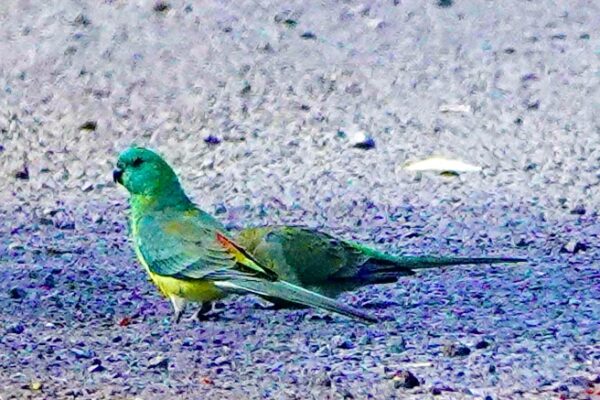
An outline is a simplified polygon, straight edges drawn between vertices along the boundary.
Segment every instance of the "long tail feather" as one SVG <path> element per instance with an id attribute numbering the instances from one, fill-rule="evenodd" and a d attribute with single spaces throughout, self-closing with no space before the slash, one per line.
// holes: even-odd
<path id="1" fill-rule="evenodd" d="M 524 258 L 506 257 L 457 257 L 435 256 L 413 256 L 395 255 L 383 252 L 364 245 L 352 242 L 347 242 L 357 250 L 370 258 L 368 262 L 375 271 L 408 270 L 413 270 L 439 267 L 456 265 L 479 264 L 516 263 L 528 261 Z"/>
<path id="2" fill-rule="evenodd" d="M 262 296 L 281 299 L 290 302 L 302 305 L 309 306 L 333 312 L 367 323 L 374 323 L 378 320 L 367 313 L 352 307 L 343 304 L 332 299 L 291 284 L 283 281 L 269 282 L 254 280 L 245 280 L 237 279 L 231 280 L 215 282 L 216 285 L 224 289 L 228 289 L 236 292 L 251 293 Z"/>
<path id="3" fill-rule="evenodd" d="M 406 269 L 411 270 L 431 268 L 456 265 L 481 264 L 515 263 L 526 262 L 527 259 L 507 257 L 445 257 L 423 256 L 398 256 L 382 259 L 371 259 L 373 268 L 378 271 L 387 270 L 397 270 Z"/>

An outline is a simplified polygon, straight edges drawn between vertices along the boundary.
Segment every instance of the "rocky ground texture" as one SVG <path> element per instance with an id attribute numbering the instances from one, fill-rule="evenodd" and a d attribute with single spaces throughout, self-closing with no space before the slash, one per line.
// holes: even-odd
<path id="1" fill-rule="evenodd" d="M 595 1 L 372 1 L 317 2 L 56 0 L 0 2 L 0 399 L 126 398 L 237 399 L 533 399 L 537 398 L 592 399 L 599 392 L 600 226 L 597 207 L 600 202 L 600 35 L 600 4 Z M 171 325 L 169 304 L 157 294 L 136 262 L 127 238 L 126 194 L 109 181 L 117 153 L 133 143 L 156 148 L 176 167 L 190 196 L 233 229 L 262 224 L 303 224 L 400 254 L 497 255 L 528 257 L 526 264 L 509 266 L 472 266 L 423 271 L 396 284 L 366 288 L 341 299 L 375 313 L 382 321 L 370 327 L 322 312 L 309 310 L 263 311 L 263 301 L 249 297 L 230 298 L 220 305 L 221 314 L 209 321 Z M 457 158 L 481 167 L 482 171 L 449 176 L 403 170 L 405 163 L 435 155 Z"/>

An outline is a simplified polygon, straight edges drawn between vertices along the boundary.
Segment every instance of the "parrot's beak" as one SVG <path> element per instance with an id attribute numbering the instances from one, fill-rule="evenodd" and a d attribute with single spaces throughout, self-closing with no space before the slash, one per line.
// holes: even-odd
<path id="1" fill-rule="evenodd" d="M 122 179 L 123 171 L 120 169 L 116 169 L 114 170 L 113 171 L 113 181 L 116 183 L 118 183 L 122 184 Z"/>

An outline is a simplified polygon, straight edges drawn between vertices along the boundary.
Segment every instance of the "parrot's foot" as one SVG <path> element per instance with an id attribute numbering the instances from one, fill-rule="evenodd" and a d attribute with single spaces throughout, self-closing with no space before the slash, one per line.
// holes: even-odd
<path id="1" fill-rule="evenodd" d="M 173 316 L 172 322 L 173 320 L 173 325 L 178 324 L 181 320 L 183 312 L 179 311 L 179 312 L 176 311 Z"/>
<path id="2" fill-rule="evenodd" d="M 174 324 L 178 324 L 180 321 L 185 310 L 187 302 L 186 300 L 180 297 L 172 295 L 170 298 L 171 301 L 174 309 L 174 313 L 173 320 Z"/>
<path id="3" fill-rule="evenodd" d="M 203 302 L 190 319 L 191 320 L 196 320 L 201 321 L 206 320 L 206 314 L 212 311 L 213 305 L 212 307 L 212 302 Z"/>
<path id="4" fill-rule="evenodd" d="M 201 306 L 194 314 L 189 320 L 205 321 L 209 320 L 213 317 L 219 314 L 217 313 L 213 313 L 209 315 L 214 308 L 212 302 L 203 302 Z"/>

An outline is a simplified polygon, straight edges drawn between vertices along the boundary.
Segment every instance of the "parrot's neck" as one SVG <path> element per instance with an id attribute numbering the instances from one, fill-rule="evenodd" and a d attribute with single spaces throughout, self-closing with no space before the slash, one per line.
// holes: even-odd
<path id="1" fill-rule="evenodd" d="M 158 211 L 170 208 L 170 209 L 187 210 L 195 207 L 194 205 L 186 195 L 180 185 L 176 184 L 177 185 L 171 185 L 160 192 L 160 193 L 151 195 L 137 194 L 131 196 L 130 201 L 133 219 L 135 220 L 139 217 L 150 211 Z"/>

